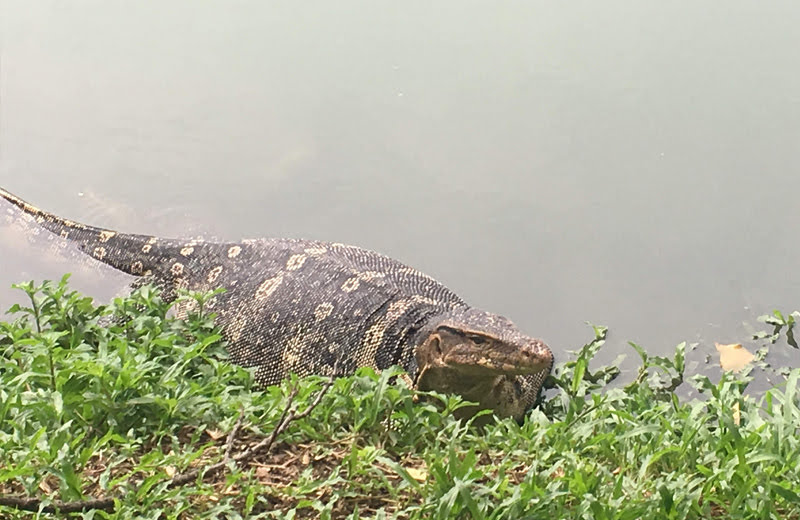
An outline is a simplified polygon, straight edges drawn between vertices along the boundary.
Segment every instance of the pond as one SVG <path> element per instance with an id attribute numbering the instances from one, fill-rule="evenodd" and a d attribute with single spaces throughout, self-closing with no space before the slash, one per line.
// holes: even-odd
<path id="1" fill-rule="evenodd" d="M 403 3 L 353 2 L 121 3 L 96 0 L 73 4 L 5 0 L 0 31 L 0 185 L 38 206 L 72 219 L 128 232 L 173 236 L 239 237 L 289 236 L 351 243 L 393 256 L 439 279 L 474 305 L 509 317 L 528 333 L 545 339 L 560 358 L 593 337 L 586 321 L 611 327 L 607 358 L 623 352 L 636 357 L 627 340 L 666 355 L 681 341 L 699 342 L 698 352 L 713 354 L 715 341 L 758 347 L 748 338 L 759 314 L 797 309 L 799 240 L 800 70 L 794 66 L 800 46 L 800 4 L 786 0 L 773 2 L 473 2 Z M 60 259 L 0 224 L 0 303 L 5 309 L 16 297 L 9 284 L 74 272 L 74 286 L 103 299 L 118 293 L 128 279 L 74 257 Z"/>

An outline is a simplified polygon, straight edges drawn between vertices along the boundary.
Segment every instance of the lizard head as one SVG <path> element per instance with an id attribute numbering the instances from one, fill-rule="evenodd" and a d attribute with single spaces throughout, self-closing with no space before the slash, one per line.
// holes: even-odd
<path id="1" fill-rule="evenodd" d="M 476 309 L 470 309 L 446 314 L 436 319 L 415 349 L 418 368 L 417 388 L 424 391 L 431 390 L 446 393 L 457 393 L 467 400 L 479 403 L 478 409 L 492 409 L 499 417 L 510 416 L 520 419 L 526 410 L 533 405 L 538 395 L 542 382 L 551 370 L 554 360 L 552 352 L 542 340 L 525 335 L 508 318 Z M 468 410 L 460 415 L 469 415 L 477 410 Z"/>

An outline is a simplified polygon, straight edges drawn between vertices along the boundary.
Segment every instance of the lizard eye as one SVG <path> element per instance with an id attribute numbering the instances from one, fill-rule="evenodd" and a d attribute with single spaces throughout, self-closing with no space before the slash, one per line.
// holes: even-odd
<path id="1" fill-rule="evenodd" d="M 486 342 L 487 340 L 485 337 L 477 335 L 468 335 L 467 338 L 470 339 L 473 343 L 478 344 L 482 344 Z"/>

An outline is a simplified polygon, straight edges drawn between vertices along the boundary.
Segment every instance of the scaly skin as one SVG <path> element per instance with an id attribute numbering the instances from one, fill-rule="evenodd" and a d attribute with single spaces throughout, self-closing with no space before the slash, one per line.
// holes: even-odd
<path id="1" fill-rule="evenodd" d="M 363 365 L 380 370 L 393 365 L 403 366 L 417 389 L 459 394 L 479 405 L 468 410 L 491 409 L 499 416 L 520 419 L 534 403 L 553 364 L 553 354 L 543 341 L 525 335 L 507 318 L 468 306 L 459 296 L 429 276 L 378 253 L 338 243 L 276 238 L 224 243 L 195 240 L 188 241 L 122 233 L 73 222 L 36 208 L 0 187 L 0 196 L 21 209 L 43 228 L 71 242 L 88 255 L 120 271 L 140 277 L 139 283 L 152 283 L 162 288 L 165 299 L 173 299 L 178 288 L 196 290 L 227 289 L 210 302 L 228 342 L 232 362 L 248 367 L 257 367 L 256 378 L 263 384 L 276 384 L 290 372 L 301 374 L 346 375 Z"/>

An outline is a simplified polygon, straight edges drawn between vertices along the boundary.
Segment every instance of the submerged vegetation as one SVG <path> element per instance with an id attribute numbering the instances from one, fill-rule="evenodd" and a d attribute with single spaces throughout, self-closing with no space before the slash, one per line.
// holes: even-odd
<path id="1" fill-rule="evenodd" d="M 606 328 L 594 327 L 594 338 L 554 369 L 544 401 L 519 424 L 509 419 L 479 427 L 453 418 L 451 412 L 465 404 L 457 397 L 428 394 L 424 400 L 401 382 L 396 369 L 377 374 L 367 369 L 334 381 L 318 377 L 289 380 L 279 387 L 257 388 L 250 372 L 227 362 L 223 340 L 203 306 L 209 295 L 183 295 L 197 301 L 196 312 L 185 319 L 174 318 L 155 290 L 145 287 L 104 307 L 68 289 L 66 278 L 59 283 L 19 284 L 31 303 L 10 309 L 10 322 L 0 322 L 0 517 L 12 519 L 71 514 L 88 518 L 435 518 L 583 518 L 606 519 L 671 518 L 800 518 L 800 369 L 778 371 L 782 382 L 757 397 L 748 394 L 749 374 L 724 372 L 716 383 L 701 374 L 684 379 L 686 345 L 679 345 L 671 358 L 652 356 L 633 344 L 642 364 L 631 382 L 608 384 L 618 375 L 614 366 L 589 369 L 592 359 L 605 342 Z M 776 329 L 761 338 L 774 341 L 783 328 L 792 344 L 794 317 L 777 313 L 766 321 Z M 695 388 L 701 398 L 680 399 L 674 390 L 683 384 Z"/>

